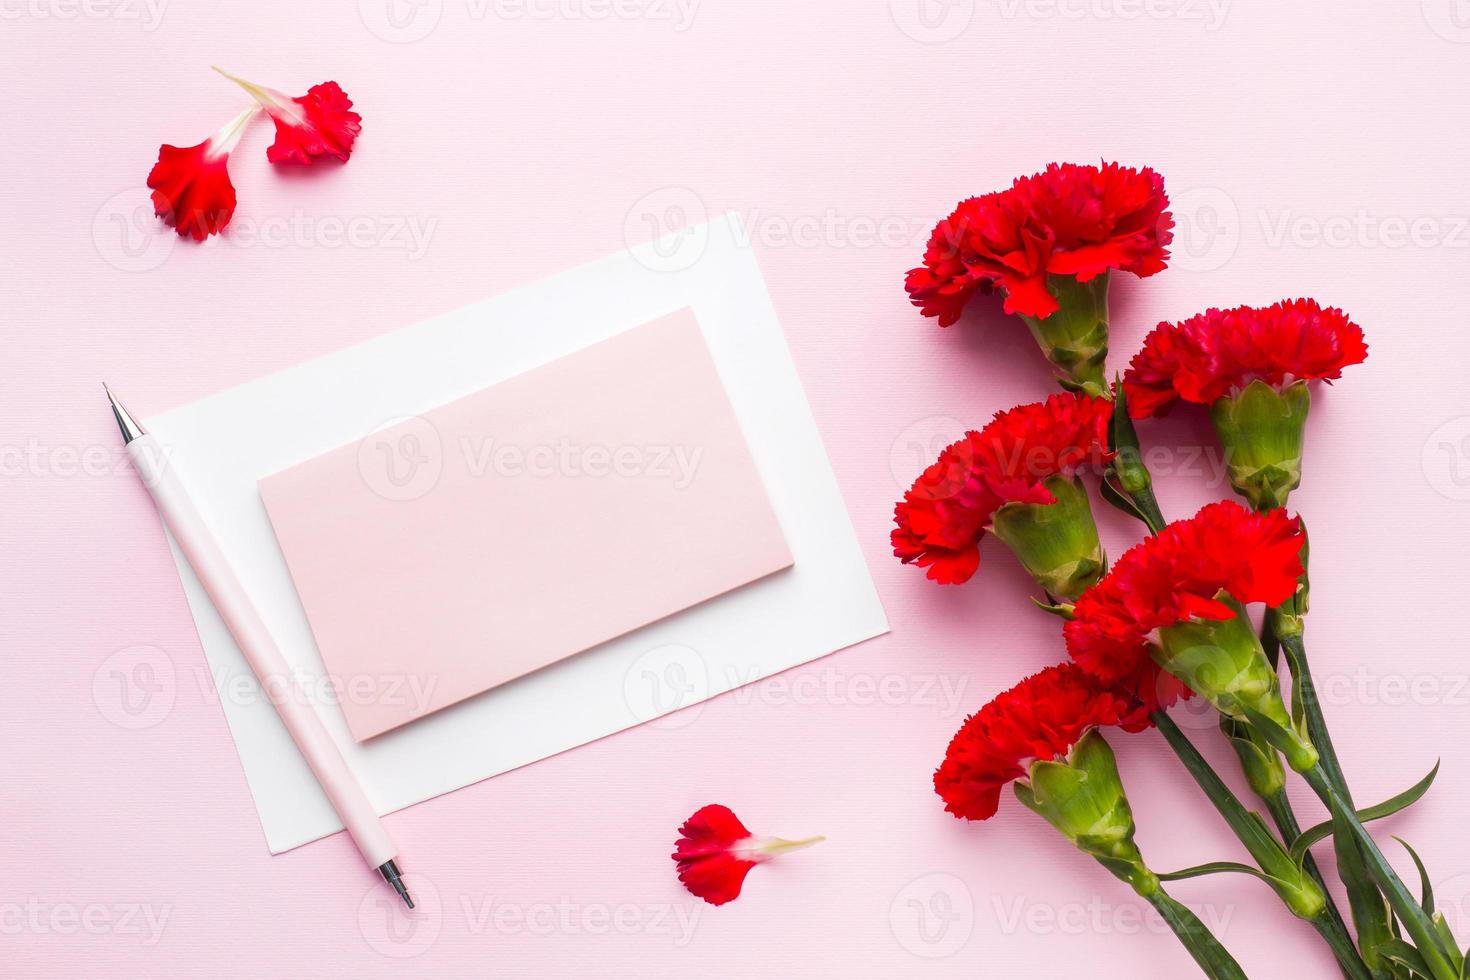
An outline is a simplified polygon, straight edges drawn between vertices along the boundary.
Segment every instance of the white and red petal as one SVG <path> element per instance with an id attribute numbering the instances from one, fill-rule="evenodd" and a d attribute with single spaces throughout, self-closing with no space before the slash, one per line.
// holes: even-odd
<path id="1" fill-rule="evenodd" d="M 149 173 L 147 185 L 153 189 L 152 198 L 156 214 L 179 234 L 201 241 L 210 235 L 219 233 L 231 220 L 236 204 L 236 194 L 227 169 L 229 155 L 258 111 L 253 105 L 201 144 L 188 147 L 161 144 L 157 162 Z"/>
<path id="2" fill-rule="evenodd" d="M 277 138 L 267 150 L 267 159 L 275 164 L 292 163 L 311 165 L 316 159 L 330 156 L 344 163 L 350 157 L 355 141 L 361 130 L 361 116 L 352 110 L 353 103 L 337 82 L 329 81 L 312 86 L 303 97 L 290 97 L 278 91 L 243 80 L 216 68 L 220 73 L 238 84 L 259 102 L 275 123 Z"/>
<path id="3" fill-rule="evenodd" d="M 729 808 L 713 803 L 698 810 L 681 826 L 675 852 L 671 856 L 677 863 L 679 877 L 689 891 L 713 905 L 722 905 L 739 896 L 746 876 L 756 865 L 785 852 L 809 846 L 825 839 L 819 836 L 797 841 L 753 837 Z"/>

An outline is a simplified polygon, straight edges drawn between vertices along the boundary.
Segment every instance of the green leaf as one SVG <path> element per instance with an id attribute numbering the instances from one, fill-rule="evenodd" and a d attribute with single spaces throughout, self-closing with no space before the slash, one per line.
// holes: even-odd
<path id="1" fill-rule="evenodd" d="M 1393 939 L 1380 945 L 1379 950 L 1382 956 L 1386 959 L 1410 970 L 1414 976 L 1428 978 L 1432 977 L 1432 973 L 1417 949 L 1402 940 Z"/>
<path id="2" fill-rule="evenodd" d="M 1440 763 L 1438 761 L 1427 775 L 1407 790 L 1379 804 L 1357 811 L 1358 821 L 1365 823 L 1392 815 L 1417 802 L 1427 791 L 1437 775 Z M 1290 850 L 1291 855 L 1299 864 L 1309 848 L 1332 834 L 1332 821 L 1326 821 L 1304 831 L 1292 844 Z M 1425 911 L 1432 912 L 1432 908 Z"/>
<path id="3" fill-rule="evenodd" d="M 1421 906 L 1427 915 L 1434 915 L 1434 899 L 1432 885 L 1425 866 L 1415 850 L 1403 839 L 1395 836 L 1394 839 L 1400 843 L 1411 856 L 1421 880 Z"/>
<path id="4" fill-rule="evenodd" d="M 1431 916 L 1431 920 L 1451 960 L 1452 966 L 1459 971 L 1463 978 L 1465 970 L 1465 963 L 1454 936 L 1442 912 L 1434 912 Z"/>
<path id="5" fill-rule="evenodd" d="M 1250 875 L 1268 883 L 1276 880 L 1255 867 L 1235 862 L 1222 861 L 1203 864 L 1168 873 L 1161 873 L 1157 875 L 1160 881 L 1175 881 L 1221 873 L 1238 873 Z"/>

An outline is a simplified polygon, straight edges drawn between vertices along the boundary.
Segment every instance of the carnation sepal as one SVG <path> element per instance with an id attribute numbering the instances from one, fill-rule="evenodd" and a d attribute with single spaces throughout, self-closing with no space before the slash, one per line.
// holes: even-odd
<path id="1" fill-rule="evenodd" d="M 1031 595 L 1030 600 L 1036 607 L 1045 612 L 1055 615 L 1064 620 L 1072 620 L 1075 616 L 1075 604 L 1055 601 L 1055 597 L 1048 596 L 1048 602 Z"/>
<path id="2" fill-rule="evenodd" d="M 1220 440 L 1231 485 L 1259 511 L 1285 506 L 1290 492 L 1300 486 L 1306 421 L 1310 406 L 1310 392 L 1306 381 L 1300 380 L 1279 388 L 1258 379 L 1214 402 L 1210 410 L 1212 423 Z"/>
<path id="3" fill-rule="evenodd" d="M 1158 630 L 1158 643 L 1151 645 L 1151 652 L 1159 665 L 1182 681 L 1226 716 L 1249 722 L 1257 716 L 1281 731 L 1262 731 L 1267 741 L 1283 753 L 1294 769 L 1310 768 L 1319 758 L 1302 726 L 1290 718 L 1280 692 L 1280 682 L 1240 604 L 1223 590 L 1192 618 Z M 1205 614 L 1217 616 L 1223 611 L 1223 618 L 1204 618 Z"/>
<path id="4" fill-rule="evenodd" d="M 1109 272 L 1105 271 L 1084 282 L 1072 275 L 1047 274 L 1047 290 L 1058 303 L 1058 308 L 1048 316 L 1040 317 L 1024 313 L 1018 314 L 1027 325 L 1043 353 L 1062 373 L 1058 379 L 1067 389 L 1106 398 L 1108 391 L 1104 368 L 1108 347 L 1109 318 L 1108 303 Z"/>
<path id="5" fill-rule="evenodd" d="M 1041 484 L 1054 501 L 1048 504 L 1009 502 L 996 509 L 992 516 L 991 531 L 1007 545 L 1049 596 L 1075 599 L 1100 580 L 1106 570 L 1106 562 L 1086 490 L 1080 478 L 1056 475 L 1048 478 Z"/>
<path id="6" fill-rule="evenodd" d="M 1114 875 L 1129 884 L 1141 896 L 1148 897 L 1159 889 L 1158 878 L 1147 868 L 1134 841 L 1134 822 L 1112 751 L 1096 728 L 1083 735 L 1063 761 L 1039 760 L 1031 763 L 1028 782 L 1016 781 L 1013 792 L 1022 803 L 1048 821 L 1081 850 L 1093 856 Z"/>

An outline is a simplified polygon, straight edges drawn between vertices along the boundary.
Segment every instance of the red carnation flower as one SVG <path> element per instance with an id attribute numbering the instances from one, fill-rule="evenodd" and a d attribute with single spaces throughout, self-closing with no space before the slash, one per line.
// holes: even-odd
<path id="1" fill-rule="evenodd" d="M 1107 448 L 1112 406 L 1106 399 L 1072 393 L 1053 394 L 1044 402 L 1025 405 L 997 414 L 989 425 L 946 448 L 895 507 L 896 528 L 890 533 L 894 552 L 904 563 L 926 568 L 929 579 L 950 585 L 967 581 L 978 567 L 980 543 L 996 510 L 1008 502 L 1051 504 L 1056 499 L 1043 483 L 1049 476 L 1070 475 L 1085 466 L 1100 466 L 1112 457 Z"/>
<path id="2" fill-rule="evenodd" d="M 1176 522 L 1122 555 L 1103 580 L 1077 600 L 1073 617 L 1063 628 L 1072 660 L 1099 683 L 1127 685 L 1134 690 L 1167 690 L 1169 684 L 1151 658 L 1148 644 L 1155 631 L 1190 619 L 1223 621 L 1236 616 L 1236 610 L 1218 598 L 1222 592 L 1242 604 L 1256 602 L 1278 605 L 1295 594 L 1303 568 L 1300 554 L 1304 539 L 1299 521 L 1280 509 L 1256 514 L 1229 500 L 1204 506 L 1192 519 Z"/>
<path id="3" fill-rule="evenodd" d="M 722 905 L 739 896 L 746 876 L 752 868 L 782 853 L 810 846 L 826 838 L 819 836 L 793 841 L 776 838 L 755 838 L 744 826 L 731 810 L 723 805 L 714 804 L 701 807 L 681 826 L 675 852 L 671 856 L 677 863 L 679 877 L 689 891 L 713 905 Z"/>
<path id="4" fill-rule="evenodd" d="M 1206 406 L 1258 379 L 1278 390 L 1299 380 L 1337 380 L 1345 367 L 1365 361 L 1368 350 L 1362 330 L 1339 309 L 1322 307 L 1313 299 L 1283 301 L 1261 309 L 1245 306 L 1227 310 L 1212 309 L 1176 324 L 1160 323 L 1146 338 L 1142 349 L 1133 359 L 1124 379 L 1131 416 L 1141 418 L 1154 415 L 1177 398 Z"/>
<path id="5" fill-rule="evenodd" d="M 1066 663 L 1046 668 L 999 695 L 966 720 L 948 746 L 944 761 L 934 775 L 935 790 L 956 817 L 973 820 L 986 820 L 997 812 L 1000 790 L 1011 781 L 1026 777 L 1032 761 L 1061 759 L 1088 730 L 1104 726 L 1120 726 L 1133 733 L 1150 726 L 1145 707 L 1125 694 L 1101 686 L 1073 664 Z"/>
<path id="6" fill-rule="evenodd" d="M 167 144 L 161 145 L 157 162 L 148 175 L 147 184 L 153 190 L 152 199 L 156 214 L 179 234 L 201 241 L 210 235 L 219 233 L 231 220 L 236 204 L 236 193 L 228 174 L 228 158 L 257 109 L 250 107 L 201 144 L 182 148 Z"/>
<path id="7" fill-rule="evenodd" d="M 1005 312 L 1041 318 L 1049 317 L 1059 306 L 1047 285 L 1047 274 L 1072 276 L 1084 283 L 1115 269 L 1146 277 L 1166 268 L 1173 224 L 1161 176 L 1149 168 L 1133 169 L 1110 163 L 1097 166 L 1053 163 L 1042 174 L 1016 179 L 1011 189 L 963 201 L 933 232 L 921 266 L 907 273 L 906 288 L 914 305 L 946 327 L 957 320 L 971 296 L 999 287 L 1006 293 Z"/>
<path id="8" fill-rule="evenodd" d="M 352 102 L 336 81 L 328 81 L 311 87 L 305 96 L 293 98 L 275 90 L 245 81 L 216 68 L 218 72 L 240 85 L 258 101 L 275 122 L 277 138 L 267 150 L 268 161 L 278 164 L 287 163 L 312 164 L 319 158 L 330 156 L 344 162 L 349 158 L 355 141 L 361 130 L 361 116 L 352 111 Z"/>

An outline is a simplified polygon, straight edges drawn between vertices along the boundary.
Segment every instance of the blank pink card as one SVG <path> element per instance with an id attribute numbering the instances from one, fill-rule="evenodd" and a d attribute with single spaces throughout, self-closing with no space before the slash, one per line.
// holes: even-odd
<path id="1" fill-rule="evenodd" d="M 259 481 L 260 492 L 352 734 L 359 742 L 792 565 L 793 560 L 695 318 L 686 310 L 638 327 Z"/>

